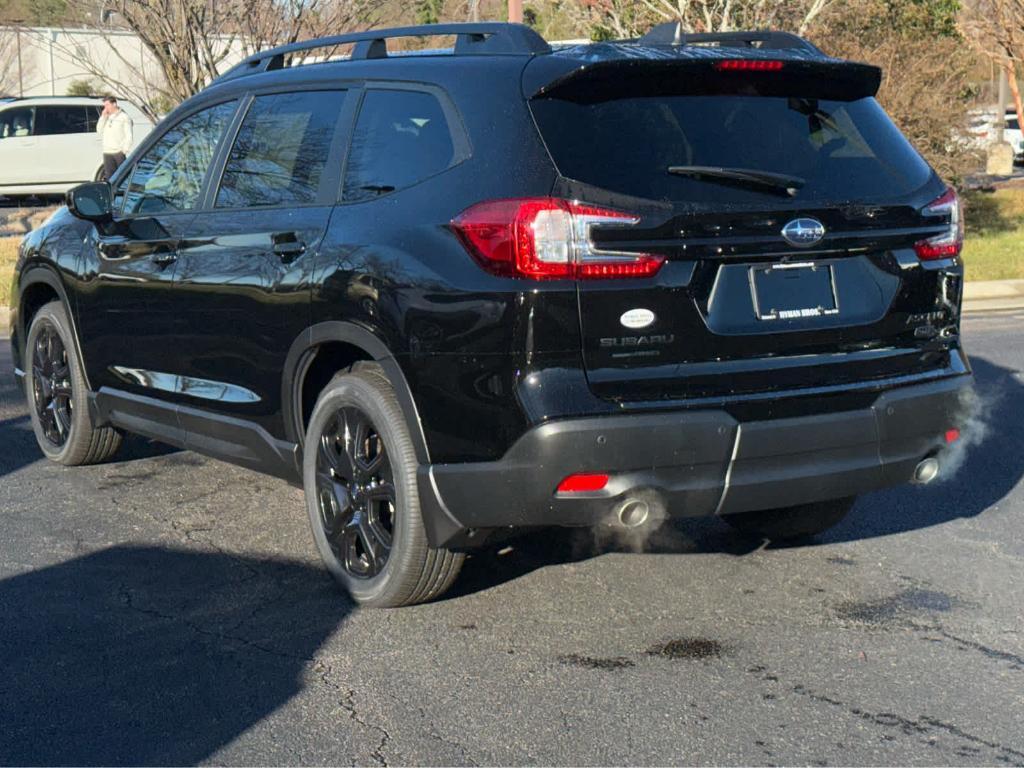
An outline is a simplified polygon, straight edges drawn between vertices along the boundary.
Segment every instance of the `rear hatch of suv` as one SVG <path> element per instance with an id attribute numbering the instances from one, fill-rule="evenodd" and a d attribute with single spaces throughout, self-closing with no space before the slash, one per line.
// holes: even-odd
<path id="1" fill-rule="evenodd" d="M 584 360 L 590 385 L 597 395 L 619 401 L 718 399 L 936 375 L 950 367 L 959 309 L 959 204 L 872 98 L 881 78 L 878 69 L 803 52 L 585 45 L 535 60 L 524 72 L 524 87 L 535 122 L 561 177 L 552 195 L 632 216 L 621 223 L 599 220 L 585 232 L 591 254 L 649 254 L 663 262 L 655 275 L 578 280 Z"/>

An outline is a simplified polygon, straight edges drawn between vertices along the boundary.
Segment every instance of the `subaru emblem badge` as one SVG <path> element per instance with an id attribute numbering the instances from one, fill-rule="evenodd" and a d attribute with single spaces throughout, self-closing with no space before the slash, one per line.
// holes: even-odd
<path id="1" fill-rule="evenodd" d="M 817 244 L 825 236 L 825 227 L 819 220 L 811 218 L 798 218 L 787 223 L 781 231 L 782 238 L 791 245 L 798 247 L 808 247 Z"/>

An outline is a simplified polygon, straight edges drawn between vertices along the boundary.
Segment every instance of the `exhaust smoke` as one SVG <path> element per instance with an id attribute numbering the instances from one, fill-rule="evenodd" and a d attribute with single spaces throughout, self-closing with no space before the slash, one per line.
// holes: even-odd
<path id="1" fill-rule="evenodd" d="M 958 439 L 942 448 L 935 457 L 938 463 L 938 483 L 953 478 L 963 465 L 970 450 L 979 445 L 988 437 L 990 417 L 1000 398 L 998 393 L 982 395 L 973 387 L 960 393 L 956 422 L 959 426 L 960 434 Z"/>

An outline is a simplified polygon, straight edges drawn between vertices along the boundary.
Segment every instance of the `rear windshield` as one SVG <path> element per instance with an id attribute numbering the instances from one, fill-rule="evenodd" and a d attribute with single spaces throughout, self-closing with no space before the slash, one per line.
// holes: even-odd
<path id="1" fill-rule="evenodd" d="M 668 173 L 669 166 L 712 166 L 781 173 L 802 178 L 807 183 L 794 195 L 797 201 L 887 199 L 917 190 L 929 180 L 931 170 L 871 97 L 848 102 L 788 97 L 720 95 L 687 95 L 626 98 L 588 104 L 550 98 L 530 102 L 540 131 L 562 176 L 620 193 L 651 199 L 700 203 L 764 201 L 766 196 L 778 198 L 778 191 L 736 183 Z"/>

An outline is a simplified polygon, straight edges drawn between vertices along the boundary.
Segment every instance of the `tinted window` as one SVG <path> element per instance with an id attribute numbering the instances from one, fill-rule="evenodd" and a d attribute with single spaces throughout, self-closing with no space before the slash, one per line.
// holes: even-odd
<path id="1" fill-rule="evenodd" d="M 32 129 L 34 118 L 34 108 L 27 107 L 4 110 L 0 115 L 0 138 L 17 137 L 23 137 L 32 135 Z"/>
<path id="2" fill-rule="evenodd" d="M 344 198 L 350 201 L 367 199 L 408 186 L 448 168 L 454 159 L 454 147 L 449 126 L 441 105 L 434 95 L 422 92 L 390 90 L 371 90 L 366 93 L 355 128 L 346 170 Z"/>
<path id="3" fill-rule="evenodd" d="M 124 197 L 123 214 L 149 213 L 191 209 L 196 205 L 201 191 L 205 175 L 214 155 L 218 142 L 235 110 L 235 102 L 227 102 L 194 114 L 172 127 L 138 161 L 133 170 Z"/>
<path id="4" fill-rule="evenodd" d="M 302 92 L 257 97 L 245 117 L 227 162 L 216 200 L 216 207 L 245 207 L 311 203 L 316 202 L 325 166 L 345 95 L 344 91 Z"/>
<path id="5" fill-rule="evenodd" d="M 102 107 L 98 106 L 91 107 L 86 107 L 87 130 L 94 133 L 97 129 L 99 119 L 102 112 Z"/>
<path id="6" fill-rule="evenodd" d="M 719 166 L 759 170 L 799 176 L 807 182 L 796 194 L 795 200 L 841 200 L 890 197 L 912 191 L 926 183 L 931 171 L 871 97 L 849 102 L 766 96 L 704 95 L 639 97 L 591 103 L 544 99 L 530 103 L 549 150 L 563 176 L 637 197 L 688 202 L 740 202 L 778 196 L 770 190 L 670 174 L 669 166 Z"/>
<path id="7" fill-rule="evenodd" d="M 39 136 L 50 135 L 85 133 L 89 132 L 87 107 L 81 106 L 38 106 L 36 110 L 36 116 L 34 134 Z"/>

